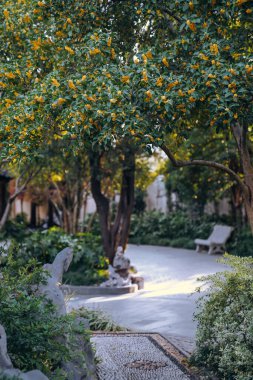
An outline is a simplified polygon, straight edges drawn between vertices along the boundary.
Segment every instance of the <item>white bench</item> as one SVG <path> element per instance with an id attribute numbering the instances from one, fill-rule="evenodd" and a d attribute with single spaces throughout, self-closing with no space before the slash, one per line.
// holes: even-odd
<path id="1" fill-rule="evenodd" d="M 233 230 L 233 227 L 222 225 L 215 225 L 213 229 L 213 231 L 207 240 L 200 239 L 196 239 L 195 241 L 196 247 L 196 252 L 200 252 L 207 247 L 208 249 L 208 254 L 219 253 L 224 253 L 225 251 L 225 244 L 230 236 Z"/>

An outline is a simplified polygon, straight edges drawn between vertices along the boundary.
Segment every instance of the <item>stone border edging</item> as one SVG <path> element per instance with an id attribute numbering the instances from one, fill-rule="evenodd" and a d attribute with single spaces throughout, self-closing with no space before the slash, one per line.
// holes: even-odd
<path id="1" fill-rule="evenodd" d="M 133 284 L 128 286 L 115 288 L 111 287 L 88 286 L 63 285 L 61 287 L 63 292 L 68 294 L 70 293 L 74 293 L 78 295 L 93 295 L 97 296 L 104 295 L 120 295 L 129 294 L 137 292 L 138 288 L 137 284 Z"/>
<path id="2" fill-rule="evenodd" d="M 176 347 L 164 337 L 158 333 L 150 332 L 151 333 L 145 332 L 110 332 L 98 331 L 96 332 L 92 332 L 93 337 L 94 336 L 145 336 L 149 338 L 159 349 L 163 351 L 165 355 L 169 357 L 173 362 L 179 366 L 179 368 L 189 376 L 191 380 L 207 379 L 203 373 L 199 369 L 191 367 L 189 364 L 187 356 L 183 353 Z"/>

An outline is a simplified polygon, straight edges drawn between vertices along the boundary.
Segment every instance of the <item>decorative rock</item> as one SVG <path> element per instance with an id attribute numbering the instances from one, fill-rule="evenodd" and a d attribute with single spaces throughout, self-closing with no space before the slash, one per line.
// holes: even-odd
<path id="1" fill-rule="evenodd" d="M 109 266 L 109 280 L 104 282 L 99 286 L 104 287 L 118 287 L 116 288 L 122 287 L 129 286 L 133 284 L 137 284 L 139 290 L 144 289 L 144 278 L 137 276 L 130 276 L 129 269 L 131 268 L 130 261 L 125 255 L 122 247 L 118 247 L 118 248 L 113 261 L 113 266 Z"/>
<path id="2" fill-rule="evenodd" d="M 99 286 L 104 287 L 122 287 L 131 285 L 131 280 L 129 276 L 125 278 L 121 277 L 110 264 L 109 266 L 109 280 L 108 280 L 104 282 Z"/>
<path id="3" fill-rule="evenodd" d="M 19 378 L 17 379 L 28 380 L 49 380 L 41 371 L 37 370 L 35 370 L 24 373 L 17 369 L 13 369 L 11 370 L 7 370 L 2 372 L 2 374 L 3 374 L 11 378 L 11 377 L 15 376 Z"/>
<path id="4" fill-rule="evenodd" d="M 137 284 L 138 288 L 138 290 L 140 290 L 144 289 L 144 278 L 139 276 L 131 276 L 131 283 L 133 284 Z"/>
<path id="5" fill-rule="evenodd" d="M 116 271 L 121 270 L 126 270 L 128 271 L 130 267 L 130 261 L 124 254 L 123 248 L 119 246 L 116 252 L 113 262 L 113 267 L 114 267 Z"/>
<path id="6" fill-rule="evenodd" d="M 66 248 L 59 253 L 58 253 L 53 263 L 51 264 L 46 264 L 42 267 L 49 272 L 49 277 L 46 278 L 47 283 L 45 285 L 41 285 L 38 290 L 39 294 L 43 294 L 57 307 L 57 315 L 62 316 L 67 314 L 64 296 L 60 288 L 60 286 L 62 281 L 63 273 L 67 271 L 71 262 L 73 257 L 73 253 L 71 248 Z"/>
<path id="7" fill-rule="evenodd" d="M 0 368 L 5 369 L 13 368 L 13 366 L 10 358 L 7 352 L 7 339 L 4 327 L 1 324 L 0 326 Z"/>

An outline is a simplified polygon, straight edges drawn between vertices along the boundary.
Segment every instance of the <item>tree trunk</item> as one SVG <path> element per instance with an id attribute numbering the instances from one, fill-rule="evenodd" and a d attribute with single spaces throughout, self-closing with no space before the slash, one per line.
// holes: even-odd
<path id="1" fill-rule="evenodd" d="M 12 203 L 14 202 L 18 195 L 19 196 L 24 190 L 25 192 L 26 187 L 31 180 L 38 174 L 41 168 L 40 168 L 33 172 L 33 171 L 29 174 L 27 179 L 25 181 L 22 186 L 19 186 L 19 184 L 24 175 L 28 170 L 24 171 L 16 181 L 16 188 L 14 194 L 11 195 L 7 201 L 6 206 L 0 221 L 0 232 L 4 227 L 6 222 L 7 222 L 11 208 Z"/>
<path id="2" fill-rule="evenodd" d="M 130 148 L 125 152 L 124 156 L 122 172 L 122 181 L 121 186 L 120 199 L 114 223 L 110 224 L 110 203 L 108 198 L 102 193 L 101 182 L 101 156 L 97 157 L 94 153 L 90 155 L 91 181 L 91 191 L 97 207 L 104 251 L 109 260 L 110 264 L 112 264 L 116 252 L 119 245 L 125 250 L 128 239 L 131 215 L 134 204 L 134 187 L 135 165 L 135 154 Z"/>
<path id="3" fill-rule="evenodd" d="M 49 198 L 48 203 L 48 219 L 47 226 L 48 228 L 53 227 L 54 223 L 53 217 L 54 213 L 54 208 L 53 204 Z"/>
<path id="4" fill-rule="evenodd" d="M 129 149 L 125 155 L 123 163 L 121 191 L 117 214 L 112 231 L 113 238 L 115 241 L 115 246 L 117 250 L 118 245 L 122 246 L 123 250 L 125 250 L 128 240 L 129 233 L 130 227 L 131 216 L 134 205 L 134 197 L 135 175 L 135 156 L 134 152 Z"/>
<path id="5" fill-rule="evenodd" d="M 34 227 L 35 229 L 37 220 L 36 216 L 37 206 L 36 204 L 32 202 L 31 205 L 31 214 L 30 225 L 33 229 Z"/>
<path id="6" fill-rule="evenodd" d="M 14 200 L 13 200 L 10 198 L 9 198 L 6 204 L 3 215 L 2 216 L 0 222 L 0 231 L 2 231 L 8 219 L 11 208 L 11 206 Z"/>
<path id="7" fill-rule="evenodd" d="M 96 153 L 91 153 L 90 156 L 91 183 L 91 188 L 92 194 L 96 204 L 97 210 L 99 216 L 99 220 L 103 245 L 104 250 L 107 257 L 110 263 L 112 263 L 114 256 L 114 249 L 112 245 L 111 238 L 111 233 L 109 225 L 109 200 L 102 194 L 101 183 L 101 168 L 100 166 L 102 157 L 97 155 Z"/>
<path id="8" fill-rule="evenodd" d="M 247 137 L 248 131 L 248 126 L 245 124 L 241 125 L 237 123 L 232 126 L 232 131 L 237 144 L 240 156 L 242 168 L 244 176 L 245 190 L 244 188 L 242 194 L 244 201 L 244 203 L 249 225 L 253 234 L 253 168 L 250 155 L 248 146 L 249 142 Z"/>
<path id="9" fill-rule="evenodd" d="M 84 232 L 85 224 L 85 219 L 87 214 L 87 210 L 88 196 L 89 194 L 87 190 L 84 190 L 82 200 L 83 213 L 81 225 L 81 232 Z"/>

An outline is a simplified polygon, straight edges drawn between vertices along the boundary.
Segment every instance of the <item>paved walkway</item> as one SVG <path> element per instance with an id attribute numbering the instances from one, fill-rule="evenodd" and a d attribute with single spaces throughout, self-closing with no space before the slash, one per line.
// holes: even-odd
<path id="1" fill-rule="evenodd" d="M 184 360 L 180 354 L 161 337 L 156 334 L 112 334 L 96 335 L 91 339 L 96 346 L 96 356 L 98 359 L 97 372 L 99 380 L 185 380 L 196 379 L 196 377 L 191 375 L 188 368 L 183 365 Z"/>
<path id="2" fill-rule="evenodd" d="M 196 324 L 193 320 L 193 314 L 196 308 L 196 301 L 200 294 L 192 294 L 196 288 L 200 283 L 196 280 L 201 276 L 224 270 L 225 266 L 216 262 L 220 255 L 212 256 L 202 253 L 197 253 L 191 250 L 152 246 L 141 246 L 129 245 L 126 255 L 130 258 L 132 263 L 138 270 L 139 274 L 145 278 L 145 289 L 135 294 L 116 296 L 80 297 L 76 297 L 70 300 L 69 304 L 69 308 L 85 306 L 106 311 L 113 319 L 117 323 L 136 331 L 158 332 L 167 338 L 187 354 L 192 351 L 196 328 Z"/>

